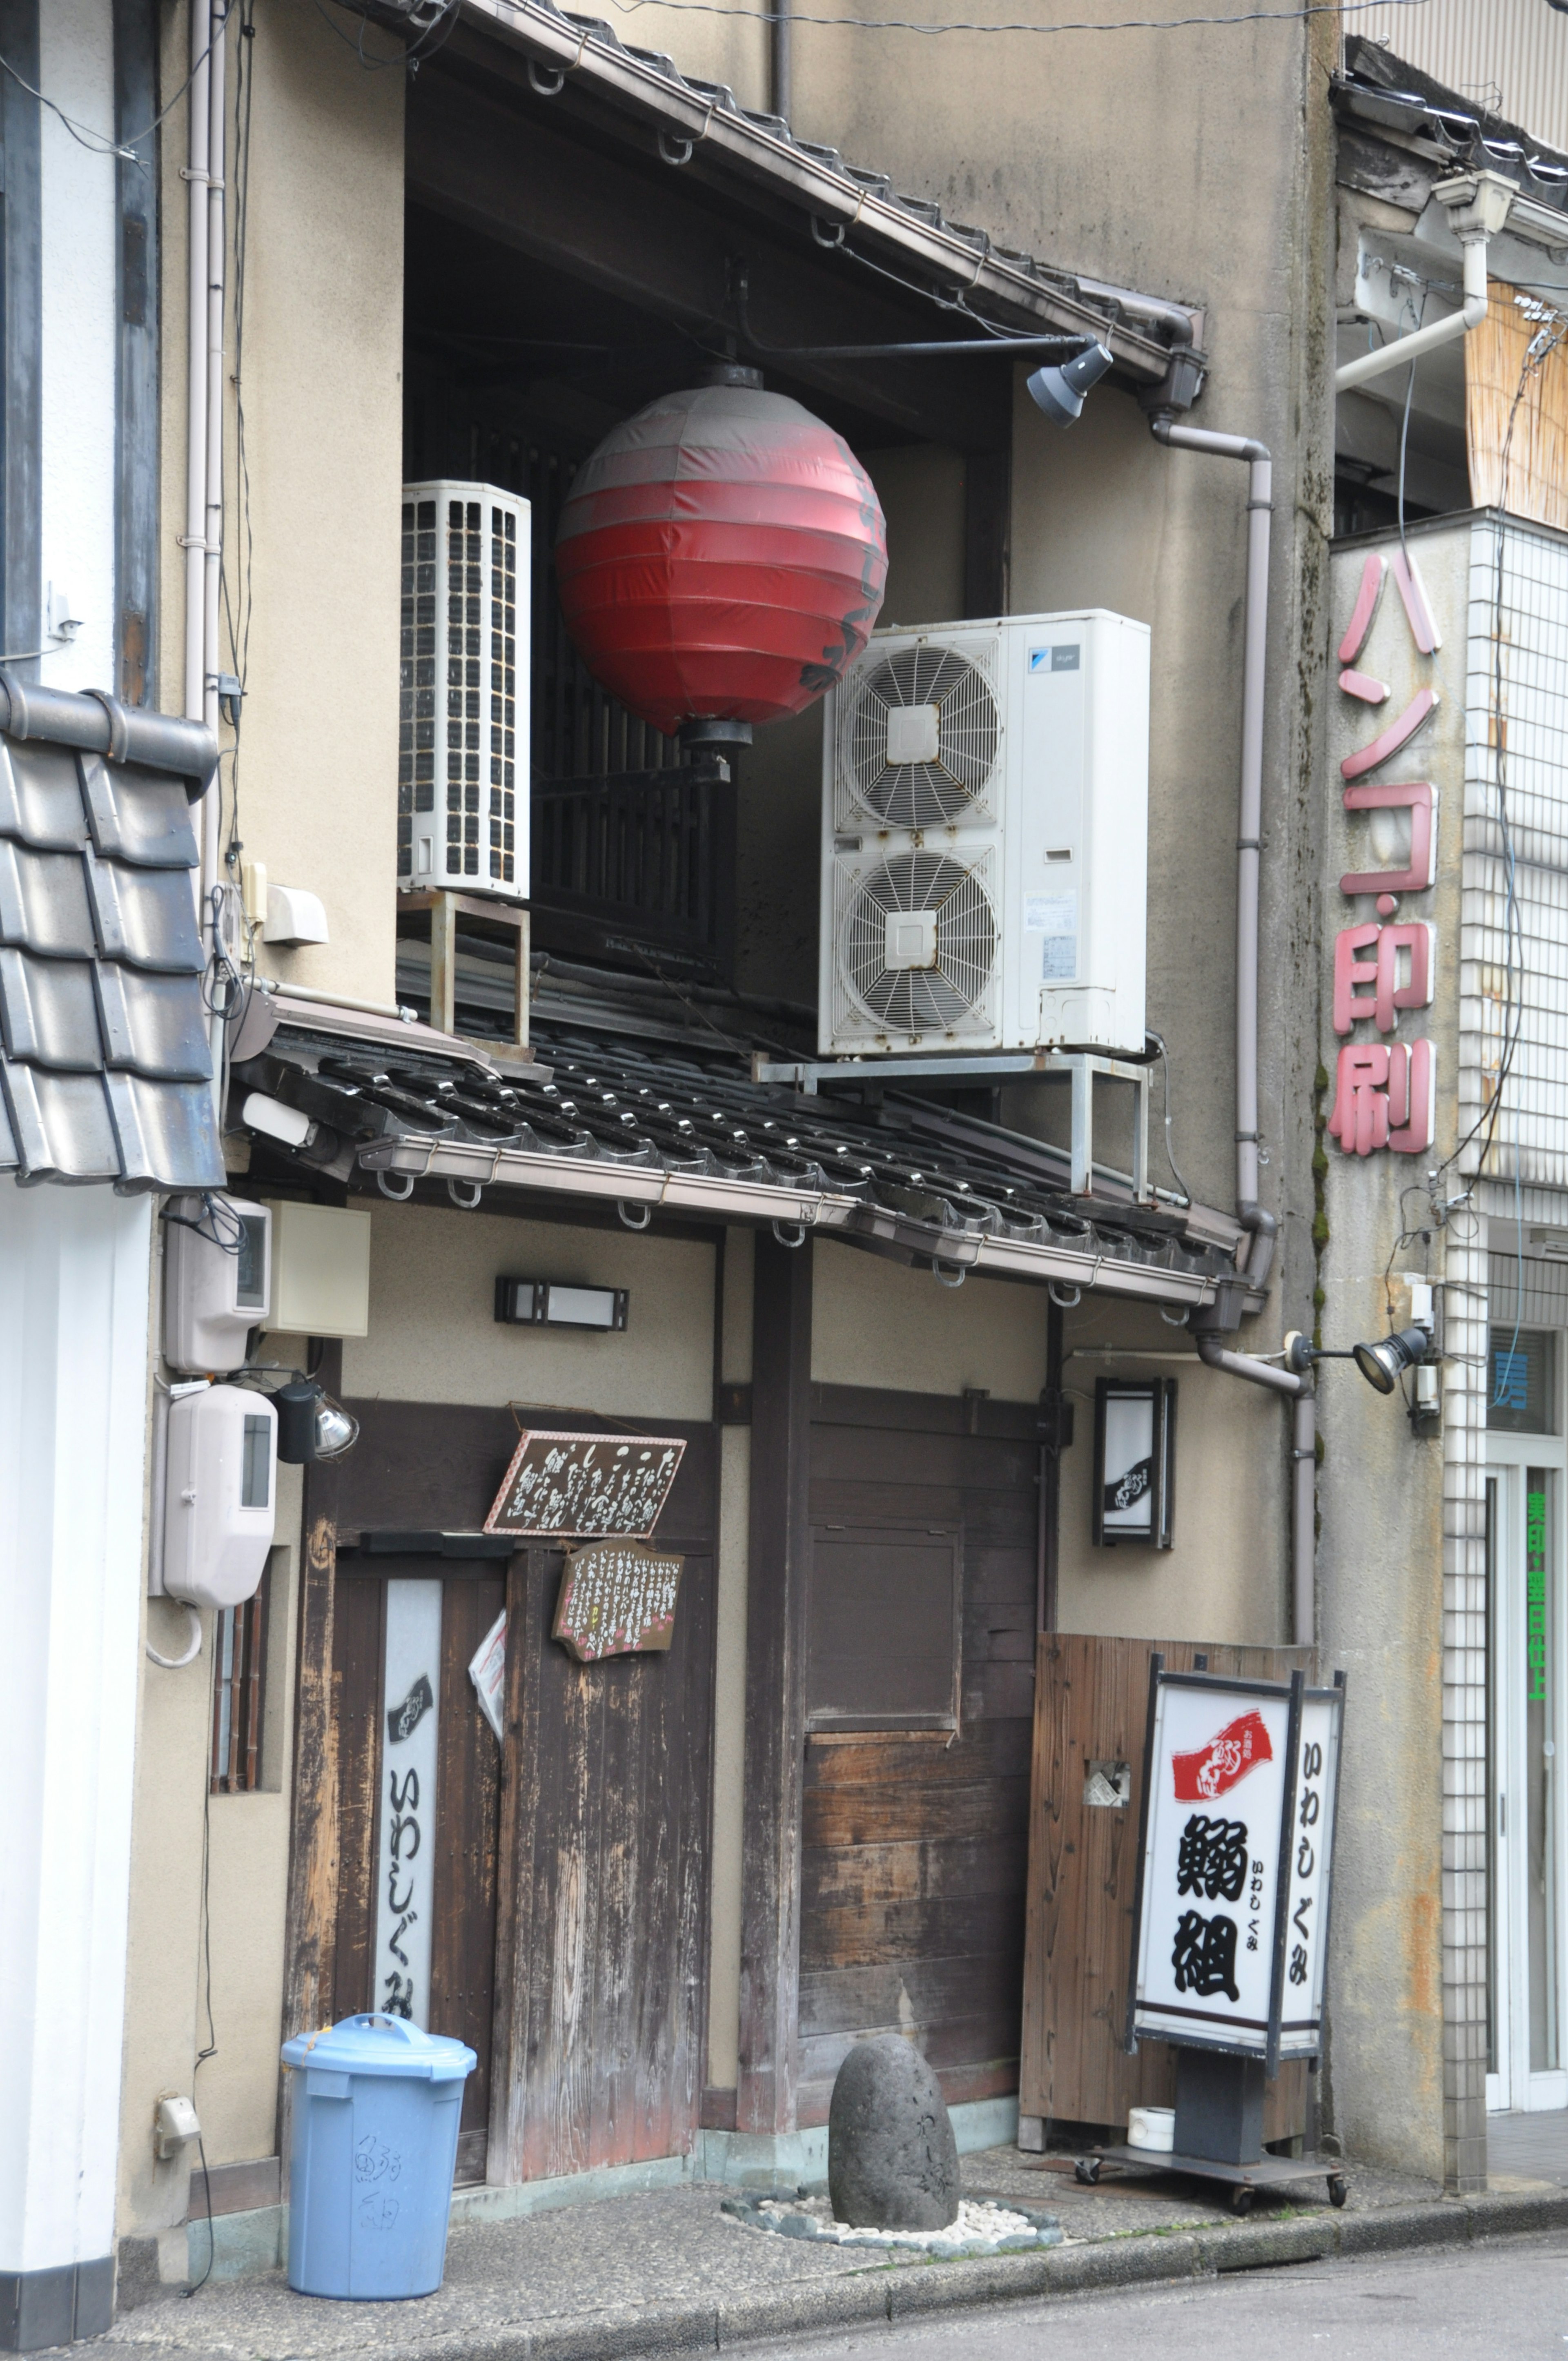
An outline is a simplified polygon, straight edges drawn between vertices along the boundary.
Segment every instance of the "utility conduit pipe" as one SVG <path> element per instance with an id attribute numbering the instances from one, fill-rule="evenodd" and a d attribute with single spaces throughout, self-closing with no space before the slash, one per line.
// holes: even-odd
<path id="1" fill-rule="evenodd" d="M 1224 1349 L 1216 1334 L 1200 1332 L 1194 1336 L 1198 1356 L 1209 1367 L 1293 1399 L 1291 1512 L 1292 1558 L 1292 1628 L 1295 1645 L 1310 1648 L 1315 1642 L 1315 1478 L 1316 1458 L 1315 1398 L 1310 1379 L 1272 1364 Z"/>
<path id="2" fill-rule="evenodd" d="M 1251 1236 L 1245 1277 L 1255 1290 L 1266 1285 L 1273 1257 L 1277 1222 L 1258 1202 L 1258 991 L 1261 818 L 1271 499 L 1271 454 L 1261 441 L 1190 427 L 1163 412 L 1150 420 L 1155 437 L 1170 447 L 1245 462 L 1249 468 L 1236 919 L 1235 1143 L 1237 1216 Z M 1293 1399 L 1291 1551 L 1294 1643 L 1310 1647 L 1315 1640 L 1315 1400 L 1310 1381 L 1288 1370 L 1224 1349 L 1216 1334 L 1196 1331 L 1195 1346 L 1206 1366 Z"/>
<path id="3" fill-rule="evenodd" d="M 226 12 L 220 0 L 191 0 L 188 167 L 187 472 L 185 531 L 184 713 L 216 732 L 223 500 L 223 350 L 225 240 L 224 202 Z M 198 918 L 210 963 L 221 948 L 213 899 L 221 880 L 221 782 L 216 770 L 203 806 Z M 215 1011 L 208 1017 L 214 1100 L 222 1122 L 225 1038 L 223 1016 Z"/>

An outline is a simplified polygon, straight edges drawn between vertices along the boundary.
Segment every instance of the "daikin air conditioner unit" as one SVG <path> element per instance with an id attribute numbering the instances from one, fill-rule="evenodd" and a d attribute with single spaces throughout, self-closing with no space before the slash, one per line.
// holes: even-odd
<path id="1" fill-rule="evenodd" d="M 483 483 L 441 480 L 405 486 L 402 505 L 398 875 L 402 889 L 449 888 L 521 900 L 529 891 L 530 507 L 528 501 Z"/>
<path id="2" fill-rule="evenodd" d="M 857 1055 L 1059 1047 L 1140 1052 L 1144 1049 L 1149 653 L 1147 627 L 1101 609 L 878 632 L 828 698 L 825 726 L 819 1040 L 823 1054 Z"/>

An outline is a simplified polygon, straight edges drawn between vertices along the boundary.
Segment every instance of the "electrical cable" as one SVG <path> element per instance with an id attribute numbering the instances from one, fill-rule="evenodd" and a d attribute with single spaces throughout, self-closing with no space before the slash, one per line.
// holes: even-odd
<path id="1" fill-rule="evenodd" d="M 1163 1078 L 1165 1148 L 1168 1163 L 1185 1203 L 1189 1206 L 1193 1202 L 1191 1192 L 1175 1162 L 1171 1140 L 1170 1064 L 1167 1045 L 1159 1034 L 1146 1027 L 1146 1038 L 1157 1045 L 1162 1066 Z"/>
<path id="2" fill-rule="evenodd" d="M 1198 15 L 1165 19 L 1076 20 L 1058 24 L 963 21 L 924 24 L 916 20 L 808 15 L 790 8 L 787 21 L 844 29 L 898 30 L 925 35 L 954 33 L 990 34 L 1022 34 L 1095 33 L 1142 30 L 1160 31 L 1281 22 L 1301 22 L 1320 16 L 1348 16 L 1385 5 L 1404 8 L 1425 7 L 1429 0 L 1307 0 L 1307 5 L 1287 9 L 1255 9 L 1229 15 Z M 740 17 L 751 24 L 771 25 L 781 20 L 783 13 L 723 5 L 723 0 L 612 0 L 620 13 L 630 15 L 651 4 L 668 13 L 699 13 L 724 17 Z"/>
<path id="3" fill-rule="evenodd" d="M 189 74 L 157 116 L 141 130 L 120 140 L 77 121 L 40 90 L 29 83 L 4 56 L 0 56 L 0 70 L 60 120 L 72 138 L 91 153 L 140 164 L 143 160 L 135 154 L 136 148 L 161 126 L 190 89 L 212 51 L 212 38 L 193 62 Z M 225 27 L 239 0 L 228 0 L 217 20 L 218 30 Z"/>
<path id="4" fill-rule="evenodd" d="M 378 58 L 366 55 L 363 44 L 368 19 L 364 5 L 355 5 L 355 0 L 334 0 L 334 4 L 360 17 L 360 27 L 357 38 L 351 37 L 329 16 L 323 0 L 313 0 L 319 15 L 344 44 L 355 50 L 361 68 L 367 71 L 380 71 L 402 62 L 411 73 L 417 74 L 419 65 L 444 47 L 457 21 L 459 10 L 458 0 L 448 0 L 443 14 L 419 35 L 414 44 L 389 56 Z M 420 46 L 439 32 L 442 38 L 428 49 Z"/>

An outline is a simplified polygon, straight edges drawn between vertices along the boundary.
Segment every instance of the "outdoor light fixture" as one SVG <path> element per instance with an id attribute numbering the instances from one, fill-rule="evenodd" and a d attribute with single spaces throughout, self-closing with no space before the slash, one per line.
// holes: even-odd
<path id="1" fill-rule="evenodd" d="M 1045 365 L 1034 371 L 1025 380 L 1028 393 L 1042 413 L 1064 428 L 1076 422 L 1082 411 L 1085 395 L 1113 366 L 1113 354 L 1105 345 L 1091 339 L 1081 351 L 1066 362 Z"/>
<path id="2" fill-rule="evenodd" d="M 278 1459 L 297 1466 L 337 1459 L 352 1449 L 359 1434 L 358 1423 L 314 1381 L 301 1377 L 281 1388 L 271 1398 L 278 1413 Z"/>
<path id="3" fill-rule="evenodd" d="M 628 1320 L 630 1291 L 626 1290 L 582 1286 L 501 1276 L 495 1282 L 495 1319 L 502 1324 L 545 1325 L 604 1332 L 625 1331 Z"/>
<path id="4" fill-rule="evenodd" d="M 1317 1362 L 1326 1358 L 1353 1359 L 1365 1380 L 1383 1395 L 1393 1394 L 1402 1372 L 1424 1361 L 1431 1342 L 1430 1332 L 1420 1326 L 1412 1326 L 1375 1343 L 1361 1342 L 1347 1349 L 1317 1348 L 1302 1332 L 1290 1332 L 1285 1342 L 1286 1366 L 1298 1375 L 1306 1375 Z"/>

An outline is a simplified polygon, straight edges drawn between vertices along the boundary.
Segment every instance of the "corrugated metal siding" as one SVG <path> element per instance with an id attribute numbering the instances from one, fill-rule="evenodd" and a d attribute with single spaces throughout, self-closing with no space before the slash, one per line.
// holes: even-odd
<path id="1" fill-rule="evenodd" d="M 1486 105 L 1559 150 L 1568 150 L 1568 19 L 1541 0 L 1431 0 L 1420 8 L 1386 3 L 1344 17 L 1345 30 L 1386 46 L 1392 54 L 1480 105 Z"/>
<path id="2" fill-rule="evenodd" d="M 1514 891 L 1521 936 L 1511 996 L 1521 1006 L 1517 1045 L 1483 1171 L 1487 1179 L 1568 1188 L 1568 540 L 1510 521 L 1504 530 L 1499 606 L 1497 526 L 1490 519 L 1476 522 L 1471 539 L 1466 675 L 1465 828 L 1463 874 L 1461 1135 L 1467 1133 L 1490 1104 L 1504 1050 L 1508 994 L 1508 867 L 1493 719 L 1498 634 L 1501 645 L 1502 779 L 1514 860 Z"/>

